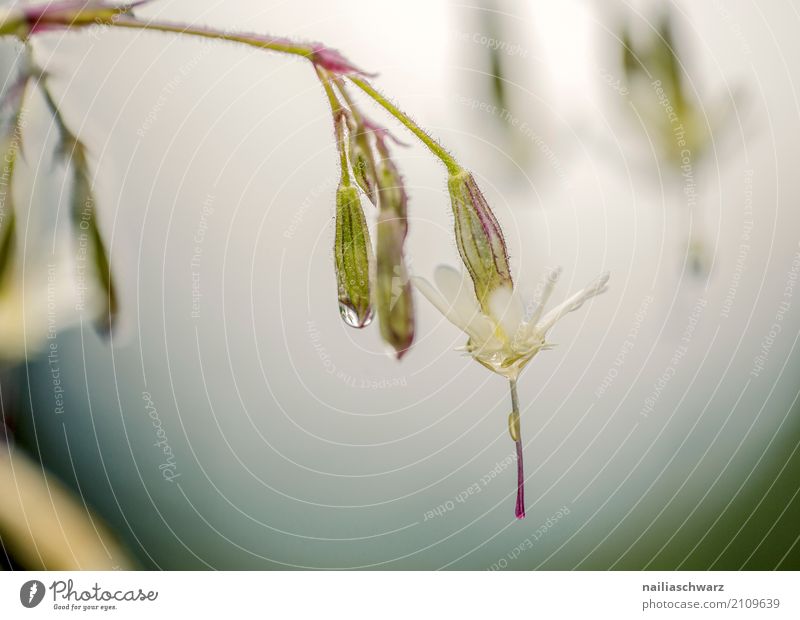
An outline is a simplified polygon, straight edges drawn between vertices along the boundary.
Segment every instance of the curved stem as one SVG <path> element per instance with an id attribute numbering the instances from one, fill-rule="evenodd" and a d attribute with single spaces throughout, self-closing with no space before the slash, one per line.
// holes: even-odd
<path id="1" fill-rule="evenodd" d="M 115 27 L 142 30 L 146 30 L 197 36 L 203 38 L 220 40 L 240 43 L 259 48 L 304 57 L 311 60 L 315 53 L 314 46 L 295 42 L 281 37 L 272 37 L 249 34 L 233 33 L 209 28 L 155 21 L 141 21 L 137 19 L 128 17 L 120 17 L 111 21 L 107 25 Z M 73 20 L 68 26 L 92 25 L 96 23 L 93 18 L 85 24 L 78 20 Z"/>
<path id="2" fill-rule="evenodd" d="M 512 410 L 509 421 L 509 429 L 515 442 L 517 462 L 517 495 L 515 509 L 515 514 L 516 518 L 521 519 L 525 518 L 524 482 L 523 449 L 521 437 L 521 430 L 519 404 L 517 389 L 517 383 L 515 379 L 510 379 L 509 382 L 512 404 Z"/>
<path id="3" fill-rule="evenodd" d="M 363 78 L 348 74 L 348 79 L 363 91 L 406 127 L 422 142 L 428 147 L 431 152 L 443 162 L 449 173 L 453 174 L 458 172 L 462 169 L 455 160 L 445 149 L 406 114 L 373 87 Z"/>
<path id="4" fill-rule="evenodd" d="M 319 67 L 314 67 L 325 92 L 330 106 L 334 124 L 335 134 L 337 145 L 339 151 L 341 171 L 341 184 L 345 186 L 350 186 L 350 178 L 347 157 L 344 128 L 345 117 L 346 113 L 335 93 L 331 84 L 331 78 L 327 73 Z"/>
<path id="5" fill-rule="evenodd" d="M 299 43 L 283 37 L 271 37 L 254 34 L 234 33 L 211 28 L 152 20 L 145 21 L 132 17 L 119 14 L 98 23 L 97 16 L 90 14 L 72 13 L 61 18 L 57 15 L 48 15 L 46 24 L 56 24 L 64 28 L 80 28 L 99 24 L 110 27 L 178 34 L 239 43 L 259 48 L 302 57 L 312 62 L 317 69 L 321 66 L 327 69 L 336 66 L 352 83 L 356 85 L 413 133 L 431 152 L 443 162 L 450 174 L 458 173 L 462 169 L 452 156 L 434 139 L 406 114 L 357 74 L 357 70 L 337 53 L 320 45 Z"/>
<path id="6" fill-rule="evenodd" d="M 351 110 L 357 119 L 359 116 L 358 111 L 354 101 L 347 91 L 346 86 L 340 77 L 335 77 L 331 80 L 344 101 L 345 105 Z"/>

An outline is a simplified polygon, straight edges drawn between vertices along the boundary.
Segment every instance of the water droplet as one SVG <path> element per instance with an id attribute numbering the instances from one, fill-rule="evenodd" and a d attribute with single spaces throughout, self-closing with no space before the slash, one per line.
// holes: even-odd
<path id="1" fill-rule="evenodd" d="M 508 427 L 509 433 L 513 441 L 519 441 L 519 425 L 520 423 L 519 416 L 513 412 L 508 415 Z"/>
<path id="2" fill-rule="evenodd" d="M 367 326 L 373 321 L 373 311 L 370 309 L 362 322 L 355 309 L 348 304 L 340 301 L 339 306 L 340 315 L 342 319 L 348 326 L 359 329 Z"/>

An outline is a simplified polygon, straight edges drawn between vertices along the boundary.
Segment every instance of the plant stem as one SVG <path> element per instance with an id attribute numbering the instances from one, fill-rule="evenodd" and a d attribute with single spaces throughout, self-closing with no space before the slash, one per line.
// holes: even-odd
<path id="1" fill-rule="evenodd" d="M 319 67 L 314 67 L 325 92 L 330 106 L 334 124 L 335 134 L 337 145 L 339 151 L 341 171 L 341 183 L 345 186 L 350 186 L 350 178 L 348 166 L 344 130 L 344 124 L 346 117 L 346 113 L 335 93 L 331 84 L 331 79 L 329 74 Z"/>
<path id="2" fill-rule="evenodd" d="M 332 80 L 333 84 L 335 85 L 343 100 L 356 122 L 360 121 L 363 116 L 350 95 L 347 90 L 344 81 L 340 78 L 337 77 Z"/>
<path id="3" fill-rule="evenodd" d="M 512 404 L 512 410 L 509 422 L 509 428 L 512 434 L 512 438 L 515 442 L 517 462 L 517 495 L 515 509 L 515 515 L 517 519 L 525 519 L 524 482 L 523 451 L 521 436 L 521 430 L 519 404 L 516 379 L 510 379 L 509 382 Z"/>
<path id="4" fill-rule="evenodd" d="M 116 15 L 100 25 L 111 27 L 160 32 L 194 36 L 209 39 L 235 42 L 259 48 L 306 58 L 318 68 L 320 46 L 298 43 L 284 37 L 270 37 L 253 34 L 233 33 L 205 27 L 156 21 L 144 21 L 124 15 Z M 365 79 L 350 72 L 348 79 L 361 89 L 407 128 L 437 157 L 443 162 L 450 174 L 458 173 L 462 169 L 452 156 L 434 139 L 406 114 L 369 84 Z M 80 28 L 98 24 L 95 17 L 89 15 L 73 14 L 63 21 L 54 19 L 51 15 L 49 23 L 57 23 L 66 28 Z"/>
<path id="5" fill-rule="evenodd" d="M 115 27 L 171 33 L 196 36 L 204 38 L 236 42 L 263 49 L 300 56 L 312 60 L 316 49 L 311 45 L 298 43 L 281 37 L 271 37 L 252 34 L 231 33 L 210 28 L 154 21 L 141 21 L 137 19 L 128 17 L 120 17 L 110 21 L 107 25 Z M 94 19 L 85 24 L 75 20 L 68 25 L 73 26 L 95 24 Z"/>
<path id="6" fill-rule="evenodd" d="M 428 147 L 431 152 L 443 162 L 449 173 L 453 174 L 458 172 L 462 169 L 455 160 L 445 149 L 406 114 L 373 87 L 363 78 L 348 74 L 348 79 L 362 90 L 413 133 L 416 137 Z"/>

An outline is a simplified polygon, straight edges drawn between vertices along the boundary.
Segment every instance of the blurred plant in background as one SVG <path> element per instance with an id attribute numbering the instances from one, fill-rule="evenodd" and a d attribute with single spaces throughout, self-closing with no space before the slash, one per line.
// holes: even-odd
<path id="1" fill-rule="evenodd" d="M 685 53 L 679 53 L 676 17 L 665 7 L 655 21 L 641 38 L 633 36 L 630 23 L 626 22 L 620 32 L 620 59 L 630 93 L 630 100 L 669 176 L 668 181 L 680 190 L 689 222 L 689 236 L 686 246 L 687 264 L 693 275 L 707 276 L 713 260 L 712 250 L 703 233 L 701 221 L 694 212 L 702 207 L 698 204 L 697 177 L 701 166 L 715 149 L 715 140 L 719 140 L 724 131 L 730 128 L 739 95 L 726 93 L 703 100 L 687 74 Z"/>
<path id="2" fill-rule="evenodd" d="M 499 131 L 495 137 L 516 165 L 508 167 L 512 177 L 521 182 L 536 163 L 534 141 L 530 139 L 534 128 L 538 131 L 545 124 L 540 115 L 530 109 L 530 105 L 521 105 L 518 91 L 525 86 L 517 81 L 521 73 L 530 74 L 535 64 L 530 62 L 527 35 L 519 29 L 514 27 L 513 19 L 503 2 L 496 0 L 482 0 L 474 5 L 456 7 L 467 31 L 456 37 L 460 56 L 475 56 L 475 69 L 463 68 L 465 72 L 461 87 L 474 101 L 469 102 L 470 108 L 485 112 L 492 119 L 487 122 Z M 519 130 L 522 123 L 526 124 L 528 135 Z"/>
<path id="3" fill-rule="evenodd" d="M 42 465 L 26 454 L 19 446 L 0 440 L 0 495 L 4 499 L 0 503 L 0 566 L 19 567 L 29 570 L 95 570 L 134 569 L 135 564 L 100 518 L 88 507 L 82 497 L 78 497 L 53 476 L 46 473 Z"/>
<path id="4" fill-rule="evenodd" d="M 23 154 L 23 131 L 26 125 L 25 97 L 31 83 L 42 78 L 28 61 L 27 50 L 23 50 L 24 60 L 20 77 L 7 88 L 0 106 L 2 117 L 3 168 L 0 177 L 0 345 L 2 416 L 0 430 L 0 546 L 3 552 L 0 565 L 27 569 L 56 570 L 134 568 L 132 561 L 97 515 L 80 499 L 24 452 L 22 445 L 14 442 L 14 412 L 19 407 L 18 391 L 14 389 L 14 368 L 29 355 L 41 348 L 51 332 L 47 324 L 47 312 L 54 316 L 56 303 L 68 297 L 75 282 L 72 278 L 59 281 L 49 275 L 46 282 L 41 280 L 41 264 L 25 270 L 17 241 L 17 216 L 14 192 L 16 164 Z M 64 128 L 61 154 L 77 153 L 74 194 L 75 231 L 88 230 L 90 247 L 103 249 L 92 210 L 84 220 L 82 211 L 93 203 L 85 150 L 79 141 Z M 108 273 L 106 258 L 105 267 L 98 270 L 98 277 Z M 53 110 L 58 110 L 45 89 Z"/>

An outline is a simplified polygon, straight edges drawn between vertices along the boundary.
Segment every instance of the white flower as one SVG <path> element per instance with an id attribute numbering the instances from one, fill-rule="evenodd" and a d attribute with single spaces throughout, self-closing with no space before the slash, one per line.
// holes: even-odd
<path id="1" fill-rule="evenodd" d="M 539 351 L 551 347 L 546 341 L 546 335 L 556 322 L 568 313 L 578 309 L 589 299 L 606 291 L 610 274 L 605 273 L 579 292 L 545 314 L 544 308 L 560 275 L 560 269 L 551 270 L 544 279 L 540 301 L 532 312 L 526 313 L 520 298 L 511 286 L 500 286 L 490 293 L 487 305 L 489 311 L 484 311 L 479 304 L 470 280 L 454 268 L 447 266 L 438 266 L 434 275 L 435 286 L 423 278 L 416 277 L 412 278 L 415 285 L 432 304 L 452 323 L 467 334 L 468 340 L 464 350 L 483 366 L 511 380 L 516 380 L 520 372 Z"/>

